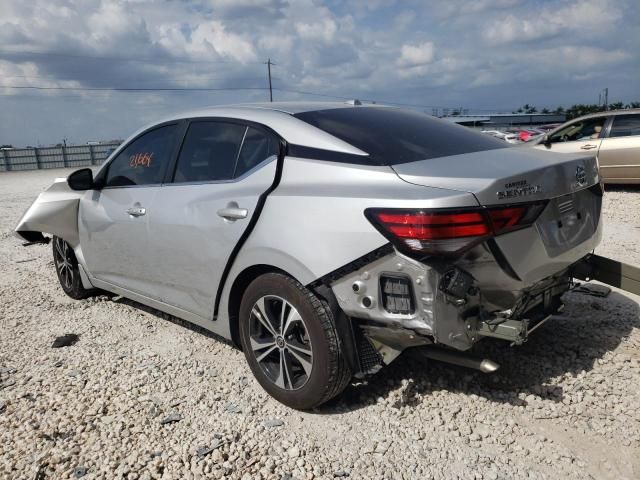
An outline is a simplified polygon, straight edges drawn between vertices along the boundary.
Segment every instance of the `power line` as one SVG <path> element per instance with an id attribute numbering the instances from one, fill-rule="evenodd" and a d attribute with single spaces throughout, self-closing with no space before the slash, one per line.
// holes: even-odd
<path id="1" fill-rule="evenodd" d="M 191 91 L 196 92 L 227 91 L 268 90 L 268 87 L 218 87 L 214 88 L 208 87 L 148 87 L 129 87 L 125 88 L 119 87 L 57 87 L 31 86 L 0 85 L 0 88 L 15 89 L 49 90 L 54 91 L 96 91 L 100 92 L 107 91 L 138 92 L 187 92 Z"/>
<path id="2" fill-rule="evenodd" d="M 160 63 L 186 63 L 209 64 L 263 64 L 263 62 L 255 61 L 227 60 L 207 60 L 180 58 L 168 58 L 144 56 L 135 57 L 105 56 L 82 54 L 63 53 L 22 50 L 0 50 L 0 56 L 3 55 L 9 56 L 14 55 L 38 55 L 50 57 L 75 58 L 102 60 L 113 60 L 129 62 Z"/>

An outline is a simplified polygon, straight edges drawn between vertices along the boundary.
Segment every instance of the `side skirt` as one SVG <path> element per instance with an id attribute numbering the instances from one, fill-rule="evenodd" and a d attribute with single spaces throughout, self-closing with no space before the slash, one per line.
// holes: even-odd
<path id="1" fill-rule="evenodd" d="M 229 336 L 224 332 L 220 332 L 216 329 L 212 328 L 213 325 L 210 319 L 198 316 L 192 313 L 137 293 L 117 286 L 105 281 L 90 278 L 91 284 L 97 288 L 113 293 L 160 311 L 203 328 L 204 329 L 229 339 Z"/>

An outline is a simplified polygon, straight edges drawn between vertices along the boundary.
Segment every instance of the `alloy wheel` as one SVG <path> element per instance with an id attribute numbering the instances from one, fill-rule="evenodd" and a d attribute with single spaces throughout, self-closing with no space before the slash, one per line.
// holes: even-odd
<path id="1" fill-rule="evenodd" d="M 250 319 L 250 343 L 253 354 L 258 364 L 266 376 L 277 386 L 285 390 L 296 390 L 303 387 L 310 377 L 313 366 L 313 357 L 312 348 L 305 322 L 295 307 L 281 297 L 268 295 L 260 298 L 252 307 Z"/>

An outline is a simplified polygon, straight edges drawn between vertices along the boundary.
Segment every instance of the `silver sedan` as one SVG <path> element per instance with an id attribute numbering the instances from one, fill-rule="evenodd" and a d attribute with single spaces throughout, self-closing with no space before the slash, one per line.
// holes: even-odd
<path id="1" fill-rule="evenodd" d="M 229 339 L 241 347 L 256 378 L 273 397 L 294 408 L 311 409 L 339 394 L 353 378 L 373 374 L 409 347 L 423 347 L 428 356 L 489 371 L 498 367 L 488 359 L 477 359 L 465 353 L 486 336 L 521 344 L 535 327 L 562 307 L 560 296 L 571 287 L 571 267 L 597 247 L 601 237 L 601 189 L 597 163 L 592 155 L 570 156 L 510 147 L 501 141 L 420 113 L 388 107 L 340 104 L 276 103 L 209 108 L 174 116 L 134 133 L 96 172 L 84 168 L 56 182 L 36 200 L 15 229 L 27 242 L 53 242 L 53 257 L 62 289 L 76 300 L 107 290 L 198 325 Z"/>

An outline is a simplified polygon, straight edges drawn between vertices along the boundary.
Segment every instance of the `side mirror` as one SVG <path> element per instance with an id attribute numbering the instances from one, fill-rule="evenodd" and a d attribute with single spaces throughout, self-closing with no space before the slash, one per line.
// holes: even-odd
<path id="1" fill-rule="evenodd" d="M 67 183 L 72 190 L 82 191 L 94 189 L 95 187 L 92 170 L 88 168 L 84 168 L 74 172 L 69 175 L 67 179 Z"/>
<path id="2" fill-rule="evenodd" d="M 545 134 L 542 140 L 542 143 L 548 148 L 550 148 L 552 143 L 550 138 L 548 134 Z"/>

